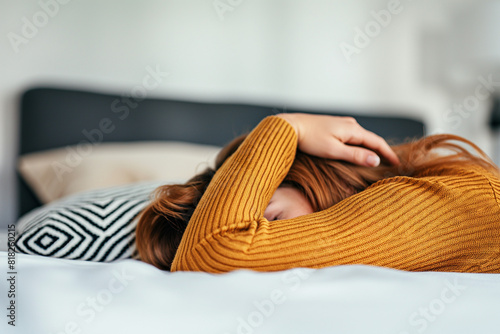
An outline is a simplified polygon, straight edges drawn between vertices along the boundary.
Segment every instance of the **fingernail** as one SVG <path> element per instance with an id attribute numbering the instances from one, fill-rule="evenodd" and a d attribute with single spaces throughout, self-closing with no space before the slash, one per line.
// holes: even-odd
<path id="1" fill-rule="evenodd" d="M 376 155 L 369 155 L 366 161 L 369 166 L 376 167 L 380 164 L 380 158 Z"/>

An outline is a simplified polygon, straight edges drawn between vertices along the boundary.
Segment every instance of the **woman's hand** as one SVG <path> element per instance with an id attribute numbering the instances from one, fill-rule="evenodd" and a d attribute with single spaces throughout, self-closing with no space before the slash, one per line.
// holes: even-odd
<path id="1" fill-rule="evenodd" d="M 289 114 L 278 114 L 277 116 L 282 118 L 288 122 L 294 127 L 298 137 L 298 146 L 299 150 L 312 155 L 324 158 L 340 160 L 344 160 L 355 164 L 364 166 L 375 167 L 379 165 L 380 159 L 376 152 L 393 164 L 398 166 L 399 162 L 398 157 L 383 138 L 361 127 L 353 117 L 342 117 L 327 115 L 317 115 L 309 114 L 291 113 Z"/>

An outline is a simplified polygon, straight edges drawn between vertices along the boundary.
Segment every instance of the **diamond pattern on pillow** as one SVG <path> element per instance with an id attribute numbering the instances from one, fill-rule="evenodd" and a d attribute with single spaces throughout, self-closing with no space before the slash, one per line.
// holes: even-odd
<path id="1" fill-rule="evenodd" d="M 17 224 L 18 236 L 16 240 L 16 247 L 19 252 L 52 257 L 101 262 L 109 262 L 121 259 L 130 258 L 136 256 L 135 243 L 135 229 L 139 214 L 145 206 L 149 204 L 151 193 L 159 186 L 166 183 L 156 181 L 96 190 L 73 195 L 34 210 L 21 218 Z"/>

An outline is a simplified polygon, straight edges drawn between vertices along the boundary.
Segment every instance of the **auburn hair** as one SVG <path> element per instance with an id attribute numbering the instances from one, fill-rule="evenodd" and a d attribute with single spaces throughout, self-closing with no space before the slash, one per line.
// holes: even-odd
<path id="1" fill-rule="evenodd" d="M 297 151 L 295 159 L 283 183 L 294 187 L 301 191 L 310 202 L 315 212 L 327 209 L 340 201 L 361 191 L 380 180 L 396 176 L 416 177 L 451 174 L 464 167 L 479 166 L 499 177 L 499 170 L 480 148 L 471 142 L 461 137 L 448 134 L 430 136 L 392 147 L 400 159 L 400 165 L 394 166 L 383 160 L 378 167 L 364 167 L 341 161 L 319 158 Z M 216 157 L 215 168 L 209 168 L 192 178 L 187 183 L 161 186 L 154 191 L 152 202 L 143 210 L 136 228 L 136 244 L 140 259 L 163 270 L 170 270 L 174 257 L 190 218 L 216 171 L 221 167 L 225 160 L 233 154 L 247 136 L 242 135 L 223 148 Z M 472 147 L 479 155 L 474 155 L 462 146 L 452 141 L 457 141 Z"/>

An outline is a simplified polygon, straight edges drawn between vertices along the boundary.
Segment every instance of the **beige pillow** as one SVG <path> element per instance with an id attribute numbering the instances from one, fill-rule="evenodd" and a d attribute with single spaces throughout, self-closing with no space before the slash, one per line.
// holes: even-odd
<path id="1" fill-rule="evenodd" d="M 59 198 L 82 191 L 126 184 L 140 181 L 159 180 L 183 182 L 209 166 L 213 166 L 213 162 L 220 148 L 219 147 L 178 142 L 138 142 L 134 143 L 114 143 L 94 145 L 89 144 L 84 145 L 68 146 L 63 148 L 28 154 L 20 157 L 18 167 L 22 176 L 44 204 Z"/>

